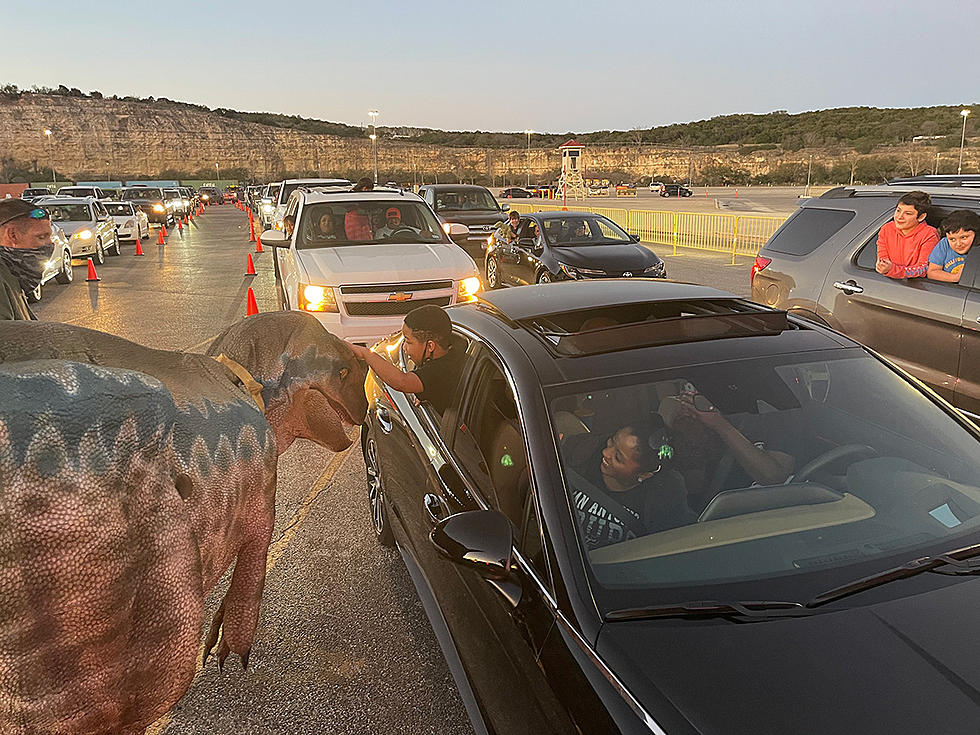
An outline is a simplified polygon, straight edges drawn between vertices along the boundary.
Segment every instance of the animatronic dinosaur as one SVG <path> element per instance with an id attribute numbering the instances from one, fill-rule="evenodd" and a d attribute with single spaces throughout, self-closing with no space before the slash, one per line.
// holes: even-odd
<path id="1" fill-rule="evenodd" d="M 194 675 L 205 596 L 234 561 L 234 574 L 205 640 L 206 657 L 217 643 L 220 666 L 230 651 L 239 654 L 246 668 L 256 628 L 274 519 L 277 457 L 297 438 L 306 438 L 337 452 L 351 445 L 344 426 L 361 424 L 367 407 L 363 386 L 366 368 L 343 342 L 327 332 L 311 314 L 283 312 L 251 316 L 216 337 L 206 356 L 155 350 L 97 331 L 56 323 L 0 322 L 0 410 L 0 733 L 137 733 L 163 714 L 185 693 Z"/>

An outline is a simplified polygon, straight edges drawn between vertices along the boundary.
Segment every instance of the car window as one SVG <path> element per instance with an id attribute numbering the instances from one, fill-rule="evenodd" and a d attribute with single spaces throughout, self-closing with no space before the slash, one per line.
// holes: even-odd
<path id="1" fill-rule="evenodd" d="M 980 437 L 880 360 L 855 349 L 751 359 L 661 371 L 639 380 L 622 378 L 556 390 L 549 407 L 569 502 L 600 595 L 613 607 L 625 607 L 695 599 L 807 599 L 827 588 L 919 556 L 959 548 L 980 532 Z M 615 458 L 623 428 L 636 426 L 647 442 L 634 436 L 632 446 L 644 448 L 639 470 Z M 621 465 L 633 468 L 634 475 L 620 476 Z M 620 490 L 631 477 L 638 483 Z"/>
<path id="2" fill-rule="evenodd" d="M 86 204 L 60 204 L 56 205 L 45 205 L 44 209 L 49 212 L 51 220 L 55 222 L 90 221 L 93 219 L 89 206 Z"/>
<path id="3" fill-rule="evenodd" d="M 133 214 L 132 205 L 129 203 L 107 203 L 105 206 L 107 212 L 112 216 L 129 216 Z"/>
<path id="4" fill-rule="evenodd" d="M 843 210 L 811 208 L 805 208 L 797 211 L 776 233 L 765 246 L 766 250 L 791 255 L 805 255 L 810 253 L 839 231 L 854 218 L 856 212 Z"/>
<path id="5" fill-rule="evenodd" d="M 506 515 L 518 530 L 524 527 L 530 484 L 530 473 L 523 432 L 518 415 L 516 399 L 505 377 L 496 362 L 487 357 L 475 369 L 465 389 L 465 401 L 458 418 L 453 440 L 453 450 L 486 502 Z"/>

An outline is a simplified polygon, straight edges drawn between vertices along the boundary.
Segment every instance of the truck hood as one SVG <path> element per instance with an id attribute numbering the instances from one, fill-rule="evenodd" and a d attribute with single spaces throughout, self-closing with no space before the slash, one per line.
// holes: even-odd
<path id="1" fill-rule="evenodd" d="M 440 210 L 439 215 L 442 222 L 447 222 L 465 224 L 468 226 L 477 225 L 494 225 L 507 219 L 507 213 L 501 211 L 481 210 Z"/>
<path id="2" fill-rule="evenodd" d="M 452 279 L 456 280 L 478 274 L 474 260 L 455 244 L 441 243 L 389 244 L 385 243 L 296 250 L 299 269 L 305 283 L 332 286 L 353 284 L 404 283 Z"/>
<path id="3" fill-rule="evenodd" d="M 779 619 L 745 624 L 723 620 L 671 619 L 604 624 L 597 641 L 598 650 L 651 715 L 671 731 L 670 722 L 681 732 L 734 735 L 769 733 L 980 733 L 980 641 L 974 634 L 980 597 L 980 581 L 971 579 L 925 593 L 886 602 L 794 619 Z"/>

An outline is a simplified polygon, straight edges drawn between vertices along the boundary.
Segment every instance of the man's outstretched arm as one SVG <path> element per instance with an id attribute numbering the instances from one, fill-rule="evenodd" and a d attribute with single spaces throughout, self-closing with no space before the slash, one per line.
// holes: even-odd
<path id="1" fill-rule="evenodd" d="M 383 383 L 400 392 L 413 394 L 420 393 L 425 389 L 422 382 L 414 372 L 405 373 L 381 355 L 359 345 L 349 344 L 356 357 L 366 362 L 368 366 Z"/>

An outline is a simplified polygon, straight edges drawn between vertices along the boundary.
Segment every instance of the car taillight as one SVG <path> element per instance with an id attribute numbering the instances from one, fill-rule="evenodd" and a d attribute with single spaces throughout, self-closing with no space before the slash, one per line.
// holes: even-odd
<path id="1" fill-rule="evenodd" d="M 756 274 L 767 267 L 772 262 L 771 259 L 760 256 L 757 256 L 750 272 L 750 286 L 753 284 Z"/>

